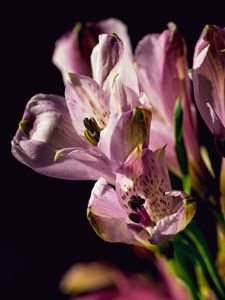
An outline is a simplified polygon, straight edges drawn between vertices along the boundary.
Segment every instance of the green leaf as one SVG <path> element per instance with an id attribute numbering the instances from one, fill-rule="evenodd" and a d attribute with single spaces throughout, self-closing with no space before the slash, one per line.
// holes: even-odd
<path id="1" fill-rule="evenodd" d="M 199 290 L 195 276 L 195 258 L 190 250 L 188 245 L 183 246 L 183 244 L 179 238 L 177 238 L 173 240 L 174 248 L 174 256 L 172 259 L 168 260 L 168 264 L 172 272 L 187 286 L 195 300 L 203 300 L 203 299 Z"/>
<path id="2" fill-rule="evenodd" d="M 220 299 L 225 299 L 225 288 L 216 268 L 215 263 L 206 241 L 200 229 L 193 219 L 192 222 L 188 225 L 184 231 L 184 232 L 190 239 L 193 243 L 197 252 L 198 252 L 198 260 L 204 270 L 205 268 L 205 275 L 209 285 L 212 289 L 217 295 L 219 300 Z M 208 274 L 210 276 L 207 276 L 207 272 Z"/>
<path id="3" fill-rule="evenodd" d="M 184 143 L 183 134 L 183 114 L 182 109 L 181 102 L 180 98 L 178 98 L 175 104 L 174 113 L 174 119 L 175 139 L 175 149 L 178 162 L 180 166 L 181 170 L 183 176 L 182 177 L 183 188 L 186 193 L 190 194 L 191 190 L 191 185 L 188 167 L 188 162 L 187 155 Z"/>

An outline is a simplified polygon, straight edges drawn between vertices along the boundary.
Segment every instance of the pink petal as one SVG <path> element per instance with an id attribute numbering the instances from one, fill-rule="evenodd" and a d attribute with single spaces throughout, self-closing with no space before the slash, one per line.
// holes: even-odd
<path id="1" fill-rule="evenodd" d="M 190 83 L 188 76 L 187 53 L 184 41 L 178 32 L 175 25 L 170 23 L 168 29 L 161 34 L 154 34 L 148 35 L 141 40 L 136 51 L 135 57 L 141 89 L 145 91 L 150 99 L 153 109 L 152 127 L 160 126 L 159 122 L 161 122 L 161 127 L 167 127 L 171 129 L 164 143 L 173 144 L 174 139 L 173 120 L 173 114 L 175 102 L 179 98 L 181 98 L 184 115 L 184 138 L 190 160 L 194 162 L 201 169 L 203 164 L 201 159 L 197 137 L 197 133 L 195 111 L 191 98 Z M 176 154 L 168 150 L 167 157 L 170 162 L 170 167 L 173 172 L 178 174 L 178 165 L 175 161 Z M 157 139 L 152 138 L 150 144 L 153 149 L 164 146 L 158 144 Z M 157 120 L 158 125 L 154 125 L 155 120 Z M 162 132 L 163 130 L 158 129 Z"/>
<path id="2" fill-rule="evenodd" d="M 206 26 L 201 35 L 196 45 L 193 64 L 193 77 L 194 91 L 196 103 L 202 117 L 209 128 L 216 138 L 225 138 L 225 96 L 224 92 L 225 86 L 225 46 L 225 29 L 215 26 Z"/>
<path id="3" fill-rule="evenodd" d="M 161 34 L 149 34 L 140 41 L 136 49 L 135 58 L 137 65 L 137 70 L 139 77 L 139 81 L 142 88 L 147 94 L 154 106 L 161 108 L 160 112 L 169 123 L 172 123 L 173 119 L 173 115 L 174 105 L 178 97 L 185 97 L 184 92 L 187 92 L 186 98 L 190 97 L 190 85 L 187 79 L 188 73 L 188 69 L 186 59 L 186 47 L 182 38 L 177 31 L 175 24 L 170 23 L 168 29 Z M 184 84 L 187 85 L 184 91 Z M 188 102 L 190 99 L 186 99 Z"/>
<path id="4" fill-rule="evenodd" d="M 196 209 L 196 206 L 195 202 L 192 202 L 185 204 L 180 200 L 181 201 L 177 203 L 176 207 L 174 207 L 174 213 L 161 219 L 154 228 L 153 234 L 150 240 L 151 244 L 157 244 L 171 238 L 186 227 L 193 217 L 195 213 Z M 179 197 L 179 193 L 175 192 L 176 193 L 171 193 L 171 195 L 175 195 L 175 197 Z M 180 195 L 182 195 L 181 198 L 183 198 L 184 194 L 183 195 L 181 191 Z"/>
<path id="5" fill-rule="evenodd" d="M 85 126 L 83 122 L 85 118 L 94 118 L 101 129 L 105 127 L 108 121 L 109 112 L 108 107 L 108 98 L 106 94 L 98 84 L 92 79 L 88 77 L 80 75 L 70 74 L 70 82 L 67 83 L 65 91 L 65 95 L 72 121 L 77 132 L 82 136 L 84 135 Z"/>
<path id="6" fill-rule="evenodd" d="M 19 128 L 12 142 L 12 153 L 18 160 L 40 173 L 50 176 L 61 178 L 68 178 L 72 179 L 78 175 L 72 173 L 72 168 L 68 175 L 68 170 L 61 168 L 61 164 L 54 164 L 54 158 L 57 150 L 61 148 L 67 148 L 74 147 L 81 148 L 85 147 L 85 143 L 80 138 L 73 127 L 67 107 L 65 99 L 60 96 L 39 94 L 31 98 L 27 105 L 21 122 L 20 123 Z"/>
<path id="7" fill-rule="evenodd" d="M 82 74 L 83 75 L 91 75 L 91 71 L 90 62 L 84 60 L 80 51 L 79 38 L 79 32 L 78 27 L 76 27 L 64 35 L 58 40 L 56 42 L 52 60 L 53 62 L 62 73 L 65 84 L 67 80 L 67 72 Z"/>
<path id="8" fill-rule="evenodd" d="M 107 179 L 110 184 L 115 184 L 115 166 L 106 158 L 104 154 L 100 153 L 97 148 L 96 150 L 84 148 L 74 148 L 66 149 L 62 149 L 56 153 L 56 157 L 58 158 L 54 161 L 63 167 L 68 174 L 73 174 L 71 179 L 86 180 L 96 180 L 100 177 L 103 176 Z"/>
<path id="9" fill-rule="evenodd" d="M 164 192 L 171 190 L 171 186 L 166 166 L 164 160 L 164 156 L 165 148 L 153 152 L 148 149 L 143 149 L 142 153 L 134 152 L 123 166 L 117 171 L 116 178 L 116 187 L 120 203 L 127 208 L 128 213 L 133 212 L 129 206 L 129 202 L 132 196 L 138 196 L 144 199 L 145 201 L 143 206 L 150 218 L 149 220 L 146 219 L 145 226 L 151 226 L 152 221 L 156 223 L 163 217 L 170 214 L 173 208 L 174 204 L 173 198 L 165 195 Z"/>
<path id="10" fill-rule="evenodd" d="M 101 22 L 89 22 L 83 26 L 79 22 L 75 25 L 74 29 L 63 35 L 56 43 L 54 52 L 52 57 L 53 62 L 62 73 L 65 84 L 67 80 L 67 74 L 68 72 L 91 76 L 90 56 L 93 48 L 97 43 L 98 39 L 98 35 L 104 33 L 110 34 L 115 33 L 126 43 L 127 47 L 131 52 L 131 47 L 126 25 L 117 19 L 111 18 L 110 19 L 99 21 Z"/>
<path id="11" fill-rule="evenodd" d="M 93 228 L 100 237 L 105 240 L 111 242 L 118 242 L 132 244 L 138 244 L 135 240 L 134 234 L 132 230 L 130 230 L 126 222 L 127 216 L 126 212 L 120 204 L 118 200 L 117 195 L 115 191 L 112 187 L 108 185 L 105 179 L 101 177 L 96 183 L 92 191 L 88 206 L 88 218 Z"/>
<path id="12" fill-rule="evenodd" d="M 162 287 L 160 290 L 160 286 L 155 285 L 150 282 L 145 278 L 141 278 L 140 276 L 131 274 L 129 277 L 125 278 L 126 280 L 123 285 L 102 291 L 98 291 L 90 294 L 86 296 L 72 299 L 73 300 L 77 299 L 82 300 L 120 300 L 130 299 L 131 300 L 172 300 L 172 297 L 167 294 Z M 118 280 L 120 279 L 122 278 L 118 278 Z"/>
<path id="13" fill-rule="evenodd" d="M 156 118 L 158 117 L 153 112 L 152 116 L 151 131 L 149 147 L 150 148 L 154 151 L 160 148 L 164 145 L 166 144 L 167 145 L 166 150 L 166 163 L 168 168 L 173 171 L 173 173 L 177 175 L 177 176 L 181 176 L 180 168 L 178 163 L 174 149 L 175 142 L 174 135 L 172 137 L 171 132 L 173 132 L 173 128 L 170 127 L 168 123 L 163 125 L 161 120 Z"/>
<path id="14" fill-rule="evenodd" d="M 132 50 L 130 38 L 128 34 L 128 30 L 126 25 L 121 21 L 115 18 L 108 18 L 110 19 L 103 20 L 99 22 L 95 23 L 89 23 L 93 26 L 96 25 L 99 30 L 99 34 L 101 33 L 105 33 L 111 35 L 115 33 L 119 38 L 123 41 L 130 52 L 132 52 Z"/>
<path id="15" fill-rule="evenodd" d="M 206 104 L 209 111 L 209 117 L 211 118 L 211 122 L 207 124 L 211 130 L 213 134 L 217 139 L 221 139 L 225 138 L 225 126 L 224 128 L 223 124 L 215 111 L 212 107 L 208 101 Z"/>
<path id="16" fill-rule="evenodd" d="M 117 65 L 124 53 L 124 47 L 123 43 L 117 36 L 113 36 L 105 34 L 103 34 L 99 36 L 99 42 L 95 47 L 93 50 L 91 57 L 92 69 L 93 75 L 93 79 L 103 87 L 104 83 L 112 69 Z"/>
<path id="17" fill-rule="evenodd" d="M 142 147 L 144 143 L 148 145 L 148 141 L 150 125 L 151 115 L 151 111 L 140 108 L 120 114 L 115 114 L 110 117 L 107 127 L 102 131 L 100 139 L 99 146 L 100 151 L 104 153 L 112 162 L 115 162 L 118 167 L 122 164 L 133 151 L 137 146 Z"/>
<path id="18" fill-rule="evenodd" d="M 91 57 L 93 73 L 93 77 L 101 86 L 102 84 L 104 90 L 107 91 L 110 96 L 110 109 L 112 113 L 124 111 L 128 110 L 138 105 L 138 100 L 139 90 L 137 78 L 130 53 L 124 45 L 124 43 L 117 36 L 101 35 L 99 38 L 99 43 L 94 49 Z"/>
<path id="19" fill-rule="evenodd" d="M 84 296 L 78 297 L 76 297 L 69 300 L 107 300 L 123 300 L 119 298 L 118 297 L 118 291 L 115 289 L 111 289 L 107 290 L 99 291 Z"/>

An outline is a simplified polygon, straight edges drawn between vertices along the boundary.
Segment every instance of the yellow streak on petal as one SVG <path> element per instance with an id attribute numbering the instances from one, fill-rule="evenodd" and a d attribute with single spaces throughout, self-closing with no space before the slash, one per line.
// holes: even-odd
<path id="1" fill-rule="evenodd" d="M 60 284 L 60 289 L 65 293 L 69 294 L 89 292 L 95 290 L 104 288 L 113 284 L 118 276 L 118 271 L 114 268 L 110 266 L 103 263 L 94 262 L 90 263 L 80 263 L 75 265 L 71 267 L 63 277 Z"/>
<path id="2" fill-rule="evenodd" d="M 190 200 L 186 199 L 185 198 L 184 203 L 186 207 L 186 210 L 180 223 L 179 226 L 178 232 L 183 230 L 190 222 L 194 216 L 196 212 L 197 206 L 196 202 L 194 200 Z"/>
<path id="3" fill-rule="evenodd" d="M 18 126 L 21 131 L 26 134 L 27 132 L 27 126 L 28 120 L 22 120 L 19 122 L 19 126 Z"/>
<path id="4" fill-rule="evenodd" d="M 206 147 L 202 146 L 201 148 L 200 146 L 200 152 L 203 160 L 208 170 L 212 176 L 214 179 L 215 177 L 215 175 L 212 167 L 211 160 L 210 160 L 208 151 Z"/>
<path id="5" fill-rule="evenodd" d="M 58 150 L 60 151 L 57 151 L 54 157 L 54 162 L 56 162 L 63 154 L 62 155 L 62 150 Z"/>
<path id="6" fill-rule="evenodd" d="M 74 31 L 78 33 L 79 33 L 82 28 L 82 26 L 81 22 L 76 22 L 76 23 L 74 27 Z"/>

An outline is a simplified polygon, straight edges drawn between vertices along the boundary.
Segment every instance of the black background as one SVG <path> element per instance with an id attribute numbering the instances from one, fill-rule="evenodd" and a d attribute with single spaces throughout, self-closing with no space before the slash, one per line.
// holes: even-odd
<path id="1" fill-rule="evenodd" d="M 37 174 L 14 159 L 10 152 L 10 142 L 16 130 L 26 103 L 37 92 L 52 93 L 63 95 L 63 85 L 60 74 L 50 61 L 54 47 L 54 43 L 63 33 L 72 28 L 76 21 L 101 20 L 112 16 L 122 19 L 128 26 L 134 47 L 138 40 L 147 33 L 163 31 L 168 21 L 175 21 L 188 42 L 190 63 L 195 43 L 205 24 L 217 24 L 224 27 L 224 10 L 222 2 L 205 3 L 185 1 L 174 2 L 168 1 L 130 1 L 129 5 L 121 1 L 85 1 L 81 0 L 71 2 L 63 1 L 59 4 L 52 2 L 9 3 L 7 9 L 1 9 L 4 15 L 1 20 L 1 49 L 3 53 L 1 57 L 1 119 L 1 191 L 0 228 L 0 277 L 1 299 L 44 299 L 53 300 L 67 299 L 58 291 L 58 283 L 64 272 L 75 262 L 98 259 L 105 259 L 117 262 L 124 267 L 133 266 L 140 268 L 129 247 L 125 245 L 118 245 L 105 243 L 96 236 L 86 220 L 86 208 L 93 182 L 75 182 L 52 179 Z"/>

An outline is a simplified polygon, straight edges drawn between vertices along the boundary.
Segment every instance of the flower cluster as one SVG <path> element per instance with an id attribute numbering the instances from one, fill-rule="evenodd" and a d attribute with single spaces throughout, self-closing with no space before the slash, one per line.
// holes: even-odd
<path id="1" fill-rule="evenodd" d="M 204 203 L 211 199 L 217 214 L 221 216 L 225 201 L 225 97 L 225 30 L 217 26 L 206 26 L 203 31 L 196 45 L 192 70 L 188 67 L 186 43 L 174 23 L 169 23 L 167 29 L 160 34 L 149 34 L 142 39 L 133 53 L 126 27 L 121 21 L 113 19 L 83 25 L 79 23 L 68 33 L 57 41 L 52 62 L 61 70 L 65 86 L 65 96 L 37 94 L 28 103 L 16 134 L 12 142 L 12 153 L 20 161 L 41 174 L 58 178 L 74 180 L 96 180 L 88 205 L 87 215 L 91 225 L 100 237 L 107 241 L 125 243 L 142 246 L 148 249 L 171 239 L 185 228 L 189 224 L 196 212 L 196 199 Z M 199 131 L 196 114 L 199 112 L 212 134 L 216 145 L 215 150 L 222 156 L 220 175 L 213 172 L 206 146 L 199 144 Z M 213 196 L 207 184 L 215 181 L 215 176 L 220 177 L 219 197 Z M 172 187 L 170 179 L 171 174 L 183 182 L 183 191 Z M 194 101 L 192 97 L 192 85 L 194 93 Z"/>

